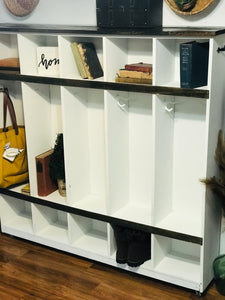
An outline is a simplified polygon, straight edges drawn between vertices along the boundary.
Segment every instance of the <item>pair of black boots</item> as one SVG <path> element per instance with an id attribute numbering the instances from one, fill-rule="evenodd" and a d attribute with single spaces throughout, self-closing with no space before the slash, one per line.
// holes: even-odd
<path id="1" fill-rule="evenodd" d="M 122 264 L 127 263 L 131 267 L 137 267 L 139 266 L 151 258 L 151 234 L 141 231 L 128 228 L 119 225 L 111 224 L 114 231 L 114 234 L 117 246 L 116 259 L 117 263 Z"/>

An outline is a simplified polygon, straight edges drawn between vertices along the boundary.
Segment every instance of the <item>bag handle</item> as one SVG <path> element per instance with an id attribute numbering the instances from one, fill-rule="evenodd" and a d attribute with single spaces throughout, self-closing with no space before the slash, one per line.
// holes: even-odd
<path id="1" fill-rule="evenodd" d="M 6 122 L 7 116 L 7 108 L 8 108 L 12 124 L 15 131 L 15 134 L 18 135 L 19 133 L 16 116 L 15 111 L 12 100 L 11 99 L 9 95 L 8 90 L 7 88 L 2 88 L 4 89 L 0 89 L 0 92 L 3 92 L 4 96 L 3 103 L 3 132 L 7 132 Z"/>

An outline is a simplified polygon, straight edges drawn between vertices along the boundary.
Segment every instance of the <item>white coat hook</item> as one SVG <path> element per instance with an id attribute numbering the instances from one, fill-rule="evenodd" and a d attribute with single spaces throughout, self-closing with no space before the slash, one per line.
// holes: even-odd
<path id="1" fill-rule="evenodd" d="M 175 103 L 170 102 L 166 103 L 166 105 L 164 107 L 166 111 L 170 113 L 174 111 L 174 107 Z"/>
<path id="2" fill-rule="evenodd" d="M 123 111 L 126 111 L 127 105 L 125 103 L 123 104 L 122 105 L 118 99 L 117 104 Z"/>
<path id="3" fill-rule="evenodd" d="M 117 99 L 117 104 L 121 110 L 124 110 L 122 111 L 127 112 L 128 108 L 128 105 L 125 103 L 121 103 L 121 97 L 117 96 L 118 100 Z"/>

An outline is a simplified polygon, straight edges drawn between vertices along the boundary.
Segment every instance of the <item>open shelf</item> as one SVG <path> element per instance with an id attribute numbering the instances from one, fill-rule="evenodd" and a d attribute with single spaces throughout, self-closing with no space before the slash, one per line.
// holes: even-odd
<path id="1" fill-rule="evenodd" d="M 154 258 L 155 271 L 171 276 L 179 278 L 182 280 L 186 280 L 200 283 L 201 279 L 200 272 L 200 246 L 193 244 L 164 237 L 154 236 L 154 248 L 153 252 Z"/>
<path id="2" fill-rule="evenodd" d="M 142 62 L 151 64 L 153 60 L 152 55 L 152 39 L 146 39 L 142 37 L 138 38 L 134 38 L 128 37 L 130 38 L 105 38 L 104 43 L 104 48 L 105 54 L 104 58 L 105 74 L 106 80 L 114 83 L 116 75 L 120 69 L 124 69 L 126 64 L 137 63 Z"/>
<path id="3" fill-rule="evenodd" d="M 19 57 L 18 48 L 18 44 L 17 35 L 15 34 L 9 34 L 1 33 L 0 36 L 0 46 L 1 50 L 0 59 L 11 58 L 17 58 Z"/>
<path id="4" fill-rule="evenodd" d="M 62 78 L 81 79 L 82 79 L 80 75 L 73 55 L 71 47 L 71 43 L 75 42 L 77 43 L 86 42 L 93 43 L 95 47 L 98 58 L 104 73 L 103 60 L 103 42 L 101 37 L 94 37 L 67 36 L 60 36 L 59 38 L 60 56 L 60 75 Z M 94 81 L 100 81 L 104 80 L 104 76 L 99 78 L 94 79 Z M 84 79 L 87 80 L 89 79 Z"/>
<path id="5" fill-rule="evenodd" d="M 40 47 L 58 47 L 58 37 L 53 35 L 54 36 L 38 35 L 28 35 L 24 34 L 24 35 L 20 34 L 19 36 L 18 34 L 18 45 L 20 56 L 20 68 L 21 74 L 32 75 L 39 76 L 38 70 L 38 66 L 39 62 L 37 56 L 37 48 Z M 58 74 L 54 76 L 58 77 Z"/>
<path id="6" fill-rule="evenodd" d="M 154 62 L 156 67 L 155 72 L 155 77 L 153 77 L 153 81 L 155 85 L 166 86 L 176 87 L 180 88 L 180 44 L 192 41 L 205 42 L 210 40 L 204 39 L 189 38 L 183 39 L 185 38 L 163 39 L 160 38 L 155 40 L 155 53 Z M 207 87 L 200 87 L 204 89 L 207 89 Z"/>
<path id="7" fill-rule="evenodd" d="M 1 207 L 1 222 L 3 227 L 10 228 L 13 230 L 19 231 L 31 234 L 33 231 L 32 215 L 31 208 L 31 203 L 12 198 L 12 197 L 4 195 L 5 196 L 1 196 L 2 200 Z"/>
<path id="8" fill-rule="evenodd" d="M 58 243 L 67 244 L 69 244 L 68 229 L 67 213 L 52 208 L 39 205 L 34 205 L 33 210 L 33 214 L 34 230 L 35 234 L 43 238 L 52 240 Z"/>
<path id="9" fill-rule="evenodd" d="M 77 248 L 94 253 L 99 254 L 106 256 L 108 255 L 108 251 L 107 228 L 107 223 L 92 219 L 71 214 L 69 216 L 69 223 L 70 237 L 72 245 Z"/>

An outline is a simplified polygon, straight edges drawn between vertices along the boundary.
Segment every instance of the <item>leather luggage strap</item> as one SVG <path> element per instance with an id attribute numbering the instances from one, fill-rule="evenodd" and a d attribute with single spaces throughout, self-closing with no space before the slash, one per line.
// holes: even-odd
<path id="1" fill-rule="evenodd" d="M 3 103 L 3 131 L 6 132 L 7 132 L 6 122 L 7 118 L 7 108 L 8 108 L 12 124 L 13 127 L 15 131 L 15 134 L 18 135 L 19 133 L 16 116 L 15 111 L 12 100 L 11 99 L 9 95 L 8 90 L 7 88 L 2 88 L 4 89 L 0 89 L 0 92 L 3 92 L 4 96 Z"/>

